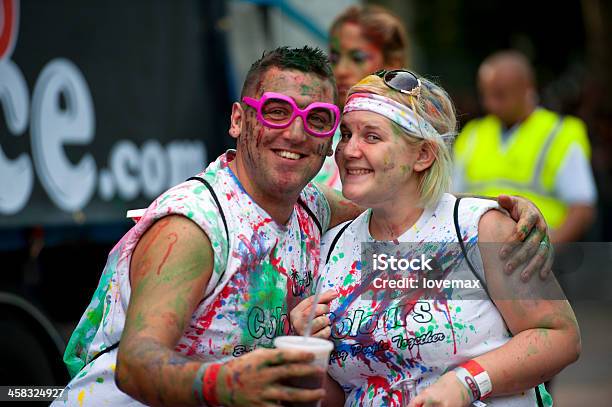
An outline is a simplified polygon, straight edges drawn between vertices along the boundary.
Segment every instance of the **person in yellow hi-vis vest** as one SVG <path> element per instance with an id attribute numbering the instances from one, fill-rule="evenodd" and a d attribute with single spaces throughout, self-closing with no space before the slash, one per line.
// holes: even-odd
<path id="1" fill-rule="evenodd" d="M 457 138 L 454 149 L 455 157 L 454 191 L 493 196 L 502 194 L 520 195 L 528 198 L 539 207 L 552 230 L 550 234 L 552 242 L 567 242 L 579 240 L 594 219 L 594 205 L 597 193 L 590 164 L 591 151 L 585 124 L 576 117 L 562 116 L 537 105 L 537 95 L 532 67 L 525 56 L 515 51 L 500 51 L 485 59 L 478 70 L 478 83 L 483 105 L 489 115 L 468 122 Z"/>

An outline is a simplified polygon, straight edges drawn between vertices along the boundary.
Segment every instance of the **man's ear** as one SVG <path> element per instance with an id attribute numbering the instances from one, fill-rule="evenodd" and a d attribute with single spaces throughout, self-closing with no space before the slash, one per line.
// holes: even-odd
<path id="1" fill-rule="evenodd" d="M 245 114 L 241 104 L 238 102 L 234 102 L 232 106 L 232 112 L 230 118 L 230 127 L 228 132 L 230 136 L 237 139 L 241 135 L 243 121 L 245 118 L 244 114 Z"/>
<path id="2" fill-rule="evenodd" d="M 430 142 L 423 142 L 418 148 L 418 152 L 417 159 L 413 167 L 416 172 L 420 172 L 424 171 L 430 167 L 433 163 L 436 157 L 436 146 Z"/>

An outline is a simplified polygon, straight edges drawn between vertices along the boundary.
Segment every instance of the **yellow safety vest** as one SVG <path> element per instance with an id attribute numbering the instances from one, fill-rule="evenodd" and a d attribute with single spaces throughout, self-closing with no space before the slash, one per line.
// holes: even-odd
<path id="1" fill-rule="evenodd" d="M 576 143 L 584 152 L 588 160 L 591 153 L 585 125 L 580 119 L 569 116 L 562 117 L 557 114 L 539 107 L 521 124 L 504 144 L 501 135 L 502 129 L 500 120 L 491 115 L 471 121 L 466 125 L 457 138 L 454 149 L 455 157 L 465 170 L 463 175 L 467 192 L 481 195 L 496 196 L 502 193 L 527 197 L 535 203 L 542 212 L 549 226 L 556 229 L 563 223 L 567 215 L 567 205 L 555 195 L 554 187 L 557 174 L 571 146 Z"/>

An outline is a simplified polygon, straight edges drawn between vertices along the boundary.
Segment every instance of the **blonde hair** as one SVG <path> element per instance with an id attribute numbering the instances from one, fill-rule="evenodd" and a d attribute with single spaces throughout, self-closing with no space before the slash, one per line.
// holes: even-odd
<path id="1" fill-rule="evenodd" d="M 421 82 L 420 97 L 414 97 L 389 88 L 379 76 L 369 75 L 349 90 L 348 97 L 355 93 L 369 93 L 387 97 L 413 110 L 413 104 L 420 121 L 424 120 L 431 124 L 442 137 L 438 138 L 425 140 L 417 134 L 411 134 L 402 129 L 397 124 L 391 123 L 405 133 L 410 144 L 416 146 L 428 144 L 434 154 L 435 158 L 431 166 L 423 171 L 419 184 L 420 201 L 423 206 L 427 206 L 437 203 L 445 191 L 450 191 L 452 164 L 451 147 L 452 141 L 457 132 L 457 124 L 454 106 L 446 91 L 434 83 L 419 76 Z"/>
<path id="2" fill-rule="evenodd" d="M 380 6 L 374 5 L 370 5 L 362 6 L 356 5 L 348 8 L 335 18 L 331 26 L 329 32 L 332 34 L 345 23 L 352 23 L 357 24 L 361 28 L 363 36 L 381 50 L 385 64 L 397 64 L 400 66 L 408 64 L 408 41 L 405 26 L 399 18 L 388 10 Z"/>

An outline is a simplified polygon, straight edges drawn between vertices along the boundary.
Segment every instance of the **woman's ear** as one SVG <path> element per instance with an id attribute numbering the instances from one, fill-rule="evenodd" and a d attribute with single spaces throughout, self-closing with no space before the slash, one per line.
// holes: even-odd
<path id="1" fill-rule="evenodd" d="M 237 139 L 241 135 L 242 125 L 244 118 L 244 111 L 241 104 L 238 102 L 234 102 L 232 106 L 232 112 L 230 118 L 230 127 L 228 132 L 230 136 Z"/>
<path id="2" fill-rule="evenodd" d="M 422 142 L 418 149 L 418 153 L 416 161 L 413 167 L 416 172 L 420 172 L 424 171 L 430 167 L 433 163 L 436 157 L 436 147 L 430 142 Z"/>

